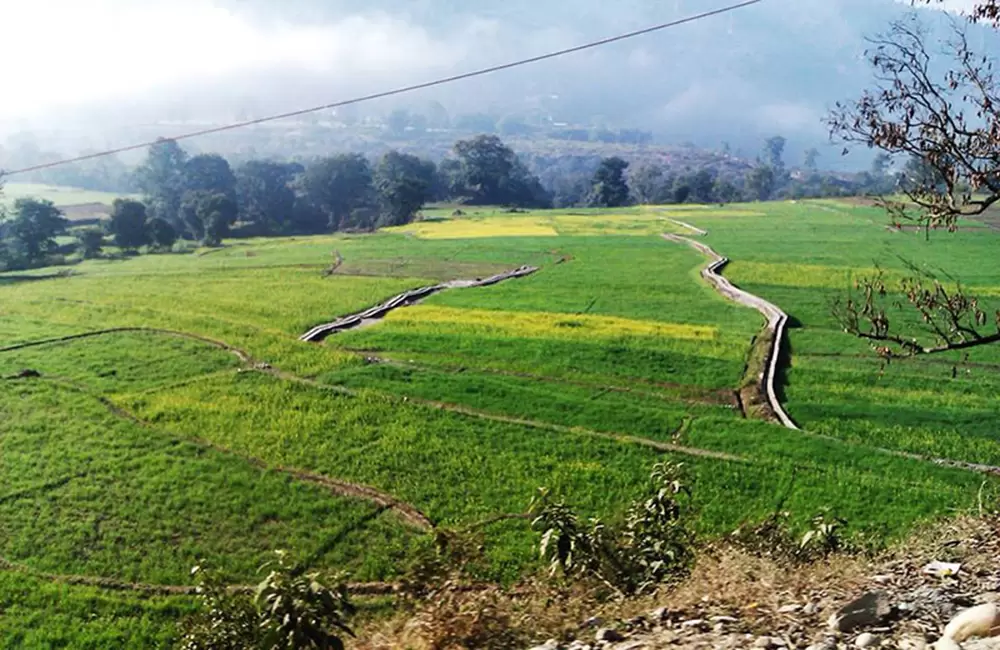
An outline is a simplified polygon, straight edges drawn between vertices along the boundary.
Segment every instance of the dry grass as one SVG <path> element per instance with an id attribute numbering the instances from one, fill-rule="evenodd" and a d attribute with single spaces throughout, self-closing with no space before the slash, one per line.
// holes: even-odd
<path id="1" fill-rule="evenodd" d="M 786 605 L 816 602 L 821 608 L 812 618 L 817 627 L 842 604 L 875 587 L 906 595 L 919 588 L 928 577 L 921 575 L 921 568 L 933 559 L 963 563 L 964 585 L 976 593 L 989 588 L 988 576 L 995 574 L 1000 553 L 1000 517 L 960 517 L 947 522 L 925 526 L 910 539 L 876 556 L 836 555 L 815 563 L 799 564 L 756 556 L 727 544 L 702 548 L 696 567 L 686 579 L 651 596 L 622 602 L 611 599 L 595 585 L 562 586 L 540 578 L 508 590 L 493 587 L 477 591 L 447 588 L 421 606 L 359 632 L 358 650 L 385 650 L 402 647 L 417 650 L 441 650 L 472 647 L 483 648 L 528 647 L 552 638 L 565 642 L 577 638 L 589 639 L 594 630 L 584 624 L 592 617 L 598 617 L 606 625 L 643 616 L 660 607 L 666 607 L 673 622 L 719 615 L 738 617 L 740 632 L 772 634 L 779 630 L 801 631 L 801 623 L 777 610 Z M 935 633 L 914 620 L 902 623 L 902 632 Z M 890 579 L 875 583 L 876 575 L 890 575 Z M 951 613 L 944 613 L 941 626 Z"/>

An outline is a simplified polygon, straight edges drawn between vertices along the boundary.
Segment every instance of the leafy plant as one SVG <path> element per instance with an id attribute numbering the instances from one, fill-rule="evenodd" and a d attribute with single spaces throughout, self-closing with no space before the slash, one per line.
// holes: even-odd
<path id="1" fill-rule="evenodd" d="M 848 523 L 842 518 L 831 515 L 828 508 L 813 517 L 810 530 L 805 533 L 798 544 L 798 556 L 810 559 L 818 556 L 825 557 L 835 552 L 843 550 L 845 546 L 845 541 L 843 537 L 843 530 Z"/>
<path id="2" fill-rule="evenodd" d="M 347 597 L 346 588 L 343 583 L 332 589 L 321 582 L 319 573 L 303 573 L 293 568 L 284 551 L 277 551 L 277 560 L 264 565 L 262 569 L 270 567 L 268 575 L 255 589 L 253 596 L 229 589 L 218 574 L 196 566 L 194 571 L 200 578 L 198 590 L 204 610 L 188 623 L 181 645 L 182 650 L 220 650 L 257 648 L 261 650 L 296 650 L 300 649 L 341 650 L 344 646 L 341 634 L 354 635 L 345 622 L 354 610 Z"/>
<path id="3" fill-rule="evenodd" d="M 539 548 L 540 555 L 549 561 L 551 575 L 561 572 L 566 576 L 595 578 L 623 596 L 646 593 L 670 578 L 685 572 L 693 559 L 692 546 L 693 538 L 689 526 L 687 498 L 691 492 L 681 480 L 681 464 L 659 463 L 653 467 L 647 495 L 631 505 L 621 528 L 612 527 L 595 518 L 589 519 L 587 528 L 582 526 L 576 513 L 562 501 L 553 501 L 548 490 L 540 489 L 532 503 L 533 527 L 542 532 Z"/>

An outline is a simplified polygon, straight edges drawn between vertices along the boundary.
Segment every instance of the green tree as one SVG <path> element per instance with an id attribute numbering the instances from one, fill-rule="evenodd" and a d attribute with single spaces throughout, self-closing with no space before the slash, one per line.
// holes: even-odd
<path id="1" fill-rule="evenodd" d="M 267 231 L 277 230 L 292 220 L 295 207 L 295 194 L 291 184 L 296 175 L 304 170 L 299 164 L 289 164 L 257 160 L 252 160 L 236 169 L 236 195 L 242 220 L 260 225 Z"/>
<path id="2" fill-rule="evenodd" d="M 371 209 L 374 203 L 373 174 L 367 159 L 359 154 L 342 154 L 334 157 L 322 159 L 307 167 L 301 179 L 301 186 L 307 200 L 326 217 L 328 228 L 332 230 L 342 230 L 359 225 L 366 211 Z"/>
<path id="3" fill-rule="evenodd" d="M 23 198 L 16 201 L 14 205 L 13 219 L 8 223 L 6 228 L 12 248 L 29 264 L 37 263 L 56 247 L 55 237 L 63 233 L 69 223 L 51 201 Z"/>
<path id="4" fill-rule="evenodd" d="M 412 155 L 389 151 L 379 162 L 374 173 L 374 184 L 381 210 L 380 226 L 402 225 L 411 222 L 417 213 L 432 197 L 435 179 L 436 169 L 433 163 Z"/>
<path id="5" fill-rule="evenodd" d="M 147 225 L 151 244 L 160 250 L 170 250 L 177 240 L 178 236 L 176 230 L 170 223 L 163 219 L 159 218 L 154 218 L 149 221 Z"/>
<path id="6" fill-rule="evenodd" d="M 94 258 L 99 256 L 103 249 L 104 243 L 104 232 L 99 228 L 84 228 L 76 233 L 77 247 L 81 255 L 86 259 Z"/>
<path id="7" fill-rule="evenodd" d="M 667 190 L 673 180 L 667 178 L 663 168 L 657 165 L 647 164 L 636 169 L 631 175 L 629 183 L 635 202 L 645 205 L 664 203 L 667 199 Z"/>
<path id="8" fill-rule="evenodd" d="M 747 174 L 745 181 L 746 189 L 750 197 L 758 201 L 766 201 L 770 199 L 775 190 L 776 180 L 776 176 L 774 168 L 767 164 L 759 164 Z"/>
<path id="9" fill-rule="evenodd" d="M 108 228 L 115 245 L 126 251 L 134 251 L 149 243 L 149 231 L 147 225 L 147 211 L 146 206 L 143 202 L 130 199 L 116 199 L 113 203 L 111 216 Z"/>
<path id="10" fill-rule="evenodd" d="M 457 141 L 453 149 L 459 162 L 455 177 L 454 193 L 466 199 L 469 203 L 479 205 L 511 205 L 523 207 L 542 207 L 550 204 L 550 199 L 536 176 L 532 174 L 514 152 L 496 135 L 481 135 L 468 140 Z"/>
<path id="11" fill-rule="evenodd" d="M 774 136 L 768 139 L 765 144 L 765 159 L 767 164 L 775 170 L 783 170 L 785 165 L 783 158 L 784 151 L 787 141 L 785 138 L 780 136 Z"/>
<path id="12" fill-rule="evenodd" d="M 625 173 L 629 166 L 628 162 L 619 157 L 609 157 L 602 160 L 592 179 L 590 194 L 588 200 L 588 204 L 593 207 L 621 207 L 629 204 L 630 193 Z"/>
<path id="13" fill-rule="evenodd" d="M 198 238 L 205 246 L 219 246 L 224 238 L 229 235 L 231 227 L 238 215 L 238 207 L 235 201 L 224 193 L 205 191 L 193 191 L 185 194 L 182 204 L 182 212 L 187 226 L 189 230 L 198 234 Z"/>
<path id="14" fill-rule="evenodd" d="M 715 181 L 712 192 L 716 200 L 721 203 L 731 203 L 740 199 L 740 191 L 738 187 L 728 179 L 720 176 Z"/>
<path id="15" fill-rule="evenodd" d="M 188 159 L 187 153 L 173 140 L 161 139 L 150 147 L 146 160 L 135 172 L 136 184 L 144 194 L 151 213 L 155 216 L 165 219 L 176 227 L 183 227 L 180 211 L 181 204 L 186 188 L 185 170 Z"/>
<path id="16" fill-rule="evenodd" d="M 192 157 L 185 163 L 183 173 L 183 188 L 185 192 L 192 191 L 202 191 L 226 195 L 232 199 L 236 198 L 236 178 L 227 160 L 218 154 L 204 154 Z"/>
<path id="17" fill-rule="evenodd" d="M 715 178 L 712 172 L 705 168 L 701 168 L 689 177 L 688 184 L 691 189 L 691 200 L 696 203 L 705 204 L 712 203 L 714 199 L 713 191 L 715 182 Z"/>
<path id="18" fill-rule="evenodd" d="M 502 204 L 506 198 L 501 191 L 502 186 L 512 173 L 517 158 L 515 153 L 495 135 L 481 135 L 469 140 L 461 140 L 455 143 L 454 151 L 460 161 L 460 183 L 463 190 L 469 194 L 470 203 L 479 204 Z"/>

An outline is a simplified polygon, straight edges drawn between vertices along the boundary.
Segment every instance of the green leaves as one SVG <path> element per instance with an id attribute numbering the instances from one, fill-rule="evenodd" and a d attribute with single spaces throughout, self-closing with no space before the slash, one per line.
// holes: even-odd
<path id="1" fill-rule="evenodd" d="M 685 571 L 693 559 L 691 547 L 693 540 L 689 527 L 692 518 L 687 516 L 687 506 L 681 497 L 690 497 L 690 492 L 681 479 L 681 465 L 670 463 L 658 463 L 653 468 L 646 497 L 632 503 L 621 529 L 616 529 L 595 518 L 589 520 L 589 529 L 581 528 L 576 514 L 563 502 L 553 502 L 549 491 L 542 487 L 532 501 L 530 512 L 534 515 L 532 527 L 543 532 L 539 545 L 539 554 L 549 561 L 550 576 L 560 572 L 569 577 L 596 579 L 622 595 L 634 595 L 648 592 L 666 580 Z"/>
<path id="2" fill-rule="evenodd" d="M 264 565 L 263 569 L 271 567 L 267 577 L 257 585 L 252 598 L 247 594 L 235 592 L 225 586 L 219 575 L 197 566 L 191 572 L 200 577 L 199 594 L 202 600 L 202 613 L 189 621 L 182 645 L 183 650 L 254 648 L 261 650 L 342 650 L 344 646 L 340 634 L 354 635 L 345 620 L 355 612 L 347 597 L 346 588 L 342 583 L 331 589 L 321 581 L 319 573 L 304 574 L 289 563 L 287 552 L 276 551 L 277 560 Z"/>

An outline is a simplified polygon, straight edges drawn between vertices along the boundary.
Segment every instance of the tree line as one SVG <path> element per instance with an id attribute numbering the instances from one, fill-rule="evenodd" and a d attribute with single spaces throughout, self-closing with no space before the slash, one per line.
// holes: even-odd
<path id="1" fill-rule="evenodd" d="M 77 229 L 74 249 L 85 258 L 100 255 L 108 239 L 125 253 L 170 250 L 179 239 L 216 247 L 228 236 L 256 236 L 361 231 L 410 223 L 428 202 L 447 200 L 472 205 L 499 205 L 523 208 L 551 207 L 551 196 L 513 151 L 495 135 L 482 135 L 455 143 L 452 156 L 440 163 L 392 150 L 374 161 L 354 152 L 319 158 L 307 164 L 269 160 L 251 160 L 234 167 L 219 154 L 190 155 L 176 141 L 163 139 L 152 146 L 144 162 L 134 172 L 134 184 L 141 190 L 142 199 L 121 198 L 113 203 L 109 219 L 99 228 Z M 54 253 L 67 251 L 55 242 L 71 225 L 52 202 L 21 198 L 0 222 L 0 270 L 19 269 L 52 263 Z"/>
<path id="2" fill-rule="evenodd" d="M 619 157 L 604 158 L 591 176 L 576 176 L 575 181 L 562 181 L 554 192 L 555 206 L 621 207 L 634 204 L 656 205 L 693 203 L 704 204 L 888 194 L 895 192 L 900 184 L 923 173 L 920 160 L 909 160 L 901 173 L 890 172 L 890 158 L 883 153 L 875 157 L 870 170 L 846 178 L 819 171 L 817 166 L 818 152 L 814 149 L 805 152 L 805 169 L 791 171 L 784 162 L 785 138 L 776 136 L 767 140 L 761 154 L 747 171 L 725 173 L 711 167 L 672 169 L 667 165 L 644 164 L 633 169 L 629 162 Z"/>
<path id="3" fill-rule="evenodd" d="M 564 169 L 547 188 L 520 157 L 496 135 L 484 134 L 454 143 L 451 155 L 439 163 L 407 153 L 390 151 L 374 161 L 358 153 L 345 153 L 301 163 L 255 158 L 234 166 L 220 154 L 190 154 L 174 140 L 162 140 L 151 147 L 144 162 L 133 173 L 132 183 L 141 190 L 141 199 L 124 198 L 114 201 L 109 219 L 98 228 L 76 228 L 74 244 L 57 246 L 57 240 L 71 225 L 52 203 L 30 199 L 17 200 L 12 213 L 0 221 L 0 269 L 19 269 L 58 263 L 57 253 L 76 253 L 84 259 L 101 255 L 108 241 L 124 253 L 169 251 L 180 240 L 216 247 L 226 237 L 361 232 L 412 222 L 427 203 L 445 201 L 473 205 L 493 205 L 522 208 L 573 207 L 620 207 L 637 204 L 721 203 L 894 192 L 902 178 L 918 178 L 925 170 L 912 160 L 900 175 L 889 174 L 888 157 L 878 156 L 871 170 L 848 181 L 817 171 L 815 152 L 808 152 L 806 171 L 789 172 L 783 161 L 785 139 L 779 136 L 769 139 L 755 164 L 743 173 L 725 172 L 709 167 L 676 169 L 647 163 L 634 169 L 621 157 L 602 158 L 594 171 L 585 168 Z"/>

